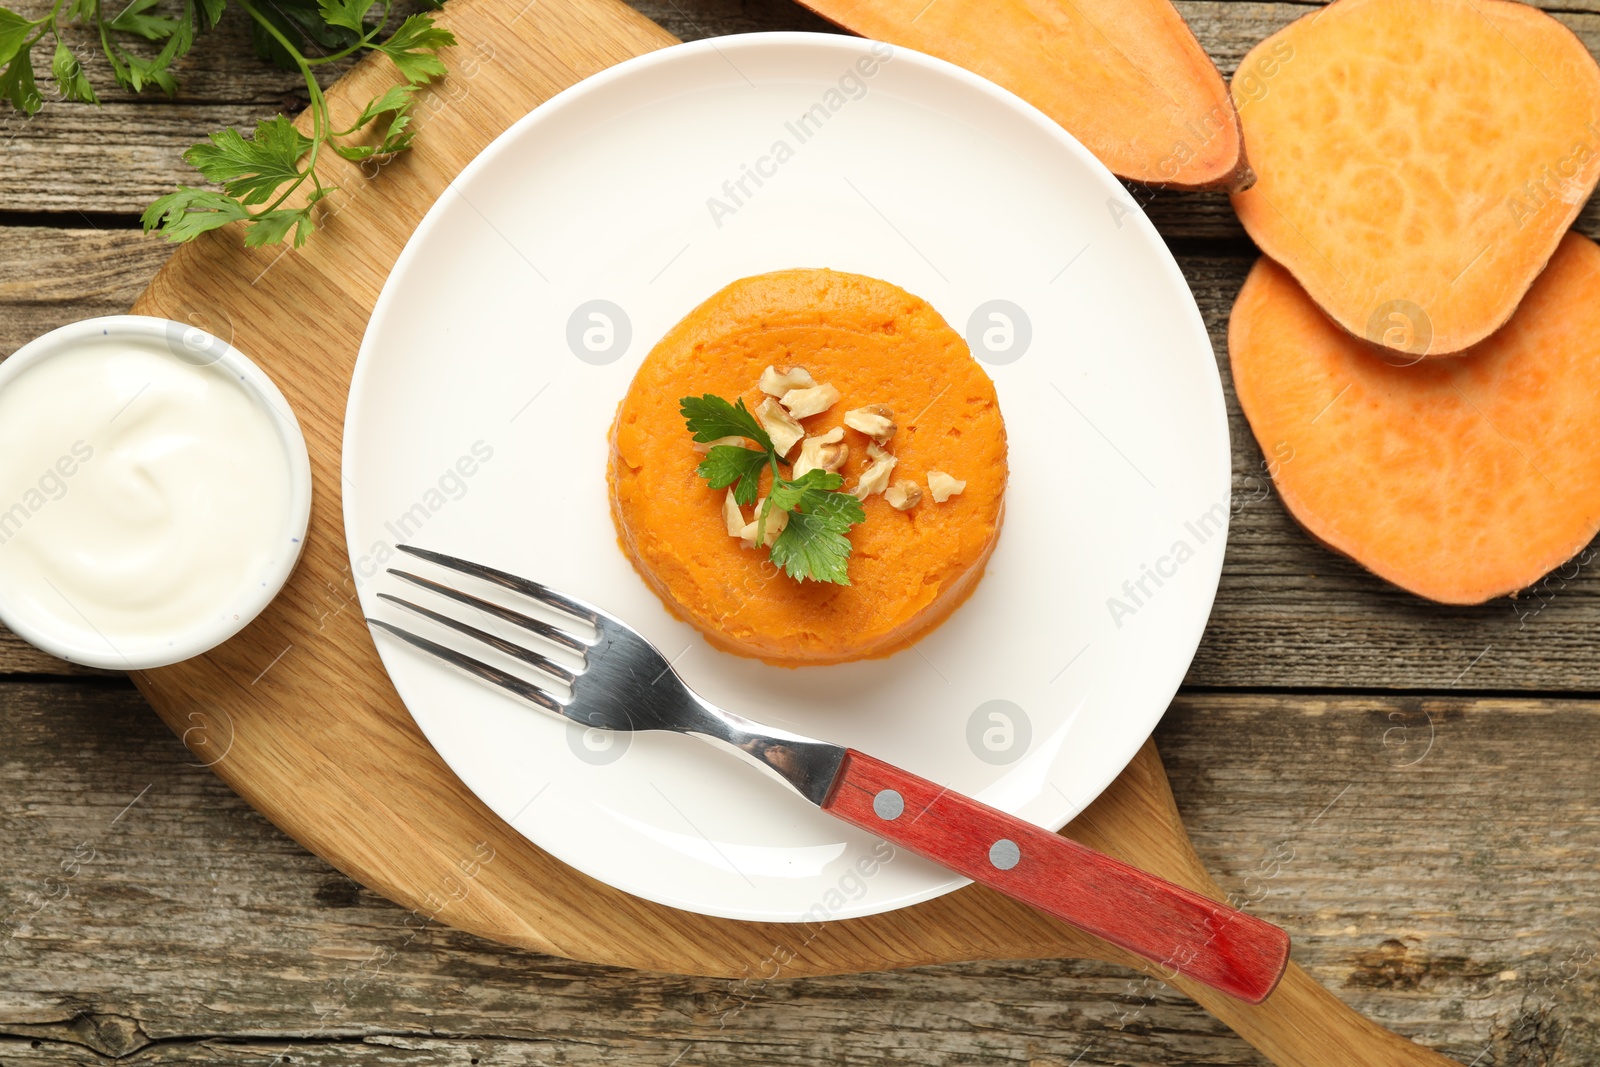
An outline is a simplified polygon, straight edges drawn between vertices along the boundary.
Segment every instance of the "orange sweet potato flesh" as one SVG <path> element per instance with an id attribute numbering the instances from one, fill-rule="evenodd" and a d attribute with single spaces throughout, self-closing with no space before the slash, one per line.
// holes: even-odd
<path id="1" fill-rule="evenodd" d="M 1183 188 L 1235 187 L 1248 179 L 1237 114 L 1220 73 L 1169 0 L 885 0 L 801 0 L 825 18 L 866 37 L 921 51 L 964 67 L 1014 92 L 1064 127 L 1116 175 L 1141 182 Z"/>
<path id="2" fill-rule="evenodd" d="M 1488 336 L 1510 317 L 1600 178 L 1600 69 L 1583 44 L 1558 21 L 1528 5 L 1502 0 L 1339 0 L 1261 42 L 1244 59 L 1232 83 L 1257 183 L 1232 197 L 1236 212 L 1261 250 L 1287 268 L 1334 321 L 1358 336 L 1423 358 L 1457 353 Z"/>
<path id="3" fill-rule="evenodd" d="M 1256 264 L 1237 299 L 1230 322 L 1229 345 L 1235 390 L 1287 508 L 1312 535 L 1390 582 L 1430 600 L 1469 605 L 1523 589 L 1579 552 L 1600 529 L 1600 290 L 1600 248 L 1584 237 L 1569 233 L 1510 321 L 1492 336 L 1456 358 L 1413 362 L 1353 338 L 1326 317 L 1286 270 L 1264 257 Z"/>
<path id="4" fill-rule="evenodd" d="M 828 270 L 789 270 L 739 280 L 712 296 L 672 329 L 648 354 L 616 412 L 608 477 L 619 542 L 640 574 L 671 610 L 724 650 L 785 666 L 827 664 L 880 656 L 901 650 L 944 620 L 974 589 L 999 536 L 1007 474 L 1005 431 L 993 385 L 960 336 L 926 302 L 885 281 Z M 765 550 L 747 549 L 727 532 L 721 509 L 726 491 L 710 489 L 694 470 L 701 459 L 679 412 L 679 397 L 711 393 L 756 408 L 764 397 L 756 383 L 766 366 L 807 368 L 818 383 L 834 384 L 842 398 L 831 409 L 802 421 L 809 435 L 840 427 L 849 408 L 886 404 L 898 425 L 890 447 L 899 460 L 892 477 L 925 484 L 928 471 L 940 470 L 967 482 L 964 492 L 936 504 L 928 494 L 908 512 L 896 511 L 880 493 L 864 500 L 865 521 L 851 529 L 850 586 L 792 579 L 775 568 Z M 866 435 L 846 427 L 843 440 L 851 448 L 843 485 L 853 487 L 868 461 Z"/>

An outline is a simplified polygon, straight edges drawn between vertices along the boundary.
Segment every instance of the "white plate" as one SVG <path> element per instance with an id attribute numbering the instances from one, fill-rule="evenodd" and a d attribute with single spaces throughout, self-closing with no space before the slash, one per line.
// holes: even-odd
<path id="1" fill-rule="evenodd" d="M 1158 722 L 1195 653 L 1219 578 L 1229 508 L 1230 454 L 1223 399 L 1212 350 L 1188 287 L 1158 234 L 1109 172 L 1053 122 L 1008 92 L 942 61 L 849 37 L 781 33 L 722 38 L 662 50 L 606 70 L 541 106 L 486 148 L 428 213 L 389 277 L 364 340 L 350 395 L 343 454 L 346 531 L 363 609 L 370 615 L 427 626 L 375 597 L 403 585 L 381 570 L 397 539 L 496 565 L 592 600 L 638 626 L 703 696 L 743 714 L 859 748 L 1044 826 L 1061 827 L 1113 780 Z M 1010 438 L 1011 478 L 1000 544 L 974 596 L 916 648 L 879 661 L 789 671 L 716 651 L 661 606 L 618 548 L 605 494 L 606 430 L 640 360 L 658 337 L 705 297 L 740 276 L 795 266 L 823 266 L 885 278 L 927 299 L 959 330 L 1004 344 L 1004 323 L 973 313 L 996 299 L 1012 303 L 1012 344 L 990 362 Z M 591 876 L 656 902 L 746 920 L 824 920 L 873 914 L 938 896 L 965 881 L 908 854 L 872 863 L 874 839 L 835 821 L 744 765 L 686 737 L 585 735 L 379 635 L 384 663 L 419 726 L 464 783 L 530 840 Z"/>

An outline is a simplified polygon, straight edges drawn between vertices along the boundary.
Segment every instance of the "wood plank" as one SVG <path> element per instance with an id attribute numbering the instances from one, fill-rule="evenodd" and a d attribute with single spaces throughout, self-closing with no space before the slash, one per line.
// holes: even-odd
<path id="1" fill-rule="evenodd" d="M 198 175 L 182 161 L 182 151 L 224 125 L 250 129 L 257 121 L 284 110 L 276 104 L 222 103 L 171 104 L 149 99 L 97 108 L 83 104 L 57 104 L 22 122 L 13 115 L 0 116 L 0 201 L 12 212 L 57 212 L 66 226 L 86 225 L 80 213 L 120 213 L 130 216 L 130 225 L 150 202 L 180 185 L 196 185 Z"/>
<path id="2" fill-rule="evenodd" d="M 195 760 L 131 690 L 115 683 L 0 685 L 0 830 L 13 876 L 0 883 L 0 1063 L 31 1067 L 134 1052 L 153 1064 L 264 1064 L 282 1052 L 301 1063 L 646 1064 L 728 1062 L 779 1064 L 916 1062 L 925 1065 L 1264 1064 L 1258 1056 L 1177 995 L 1113 965 L 1076 962 L 973 963 L 863 976 L 740 983 L 619 971 L 520 952 L 422 921 L 358 888 L 272 828 Z M 1300 963 L 1362 1012 L 1465 1063 L 1579 1064 L 1600 1061 L 1600 870 L 1600 705 L 1593 702 L 1191 694 L 1181 698 L 1158 733 L 1187 824 L 1211 870 L 1251 910 L 1292 930 Z"/>
<path id="3" fill-rule="evenodd" d="M 171 252 L 166 242 L 119 230 L 98 230 L 85 225 L 73 230 L 48 227 L 0 227 L 0 353 L 3 358 L 34 337 L 72 321 L 100 315 L 125 313 L 139 292 Z"/>
<path id="4" fill-rule="evenodd" d="M 218 26 L 200 35 L 188 55 L 173 63 L 172 70 L 178 82 L 176 94 L 170 99 L 158 90 L 138 95 L 117 85 L 96 35 L 88 28 L 68 23 L 64 40 L 78 58 L 105 107 L 97 110 L 90 105 L 72 105 L 70 109 L 107 116 L 106 130 L 119 108 L 134 102 L 154 103 L 181 109 L 186 105 L 240 103 L 297 111 L 305 106 L 305 89 L 302 75 L 256 59 L 250 39 L 250 19 L 240 8 L 230 6 Z M 47 110 L 59 105 L 48 72 L 48 55 L 36 51 L 35 65 Z M 16 0 L 6 6 L 30 19 L 47 15 L 54 0 Z M 152 57 L 159 49 L 135 38 L 128 46 L 133 53 Z M 347 59 L 323 67 L 329 81 L 352 65 Z M 306 55 L 315 58 L 319 54 L 314 46 Z"/>
<path id="5" fill-rule="evenodd" d="M 283 109 L 292 113 L 303 105 L 303 88 L 295 78 L 253 58 L 239 12 L 234 12 L 214 33 L 204 36 L 179 70 L 184 80 L 177 102 L 110 94 L 104 107 L 53 102 L 31 121 L 0 111 L 0 203 L 9 211 L 70 213 L 76 211 L 136 214 L 155 198 L 182 183 L 193 184 L 193 172 L 182 162 L 181 151 L 224 124 L 246 127 Z M 634 6 L 685 39 L 762 30 L 832 30 L 832 26 L 790 0 L 635 0 Z M 1177 5 L 1226 76 L 1251 46 L 1316 5 L 1254 0 L 1177 0 Z M 1138 191 L 1164 232 L 1177 237 L 1243 237 L 1223 194 L 1156 194 Z M 1595 51 L 1600 48 L 1600 0 L 1547 0 L 1547 5 Z M 1600 209 L 1591 206 L 1580 222 L 1583 232 L 1600 237 Z M 100 85 L 111 84 L 92 48 L 80 52 Z"/>
<path id="6" fill-rule="evenodd" d="M 1523 597 L 1472 608 L 1433 606 L 1394 589 L 1312 542 L 1280 506 L 1262 467 L 1263 459 L 1228 387 L 1230 426 L 1234 444 L 1234 514 L 1228 554 L 1212 621 L 1189 676 L 1191 684 L 1213 686 L 1518 689 L 1600 691 L 1600 662 L 1591 652 L 1600 621 L 1600 577 L 1593 566 L 1558 572 Z M 124 311 L 168 253 L 166 243 L 121 231 L 57 230 L 40 227 L 0 227 L 0 355 L 8 354 L 32 337 L 73 319 Z M 1182 255 L 1179 259 L 1206 319 L 1226 385 L 1226 325 L 1228 310 L 1252 259 L 1244 255 Z M 29 648 L 0 629 L 0 673 L 80 671 Z"/>

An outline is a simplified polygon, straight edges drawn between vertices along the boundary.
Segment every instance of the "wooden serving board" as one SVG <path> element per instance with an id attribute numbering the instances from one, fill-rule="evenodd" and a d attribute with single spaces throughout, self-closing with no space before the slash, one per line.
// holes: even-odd
<path id="1" fill-rule="evenodd" d="M 419 146 L 371 175 L 337 159 L 324 165 L 340 189 L 316 236 L 302 250 L 246 250 L 235 230 L 220 231 L 179 249 L 137 302 L 133 311 L 188 321 L 229 337 L 276 380 L 298 413 L 310 450 L 316 492 L 303 560 L 281 596 L 244 632 L 207 656 L 134 676 L 141 691 L 199 758 L 277 825 L 344 873 L 421 915 L 535 951 L 625 967 L 749 980 L 874 970 L 970 959 L 1096 957 L 1157 973 L 1136 958 L 977 886 L 884 916 L 815 925 L 748 923 L 709 918 L 649 903 L 593 881 L 545 854 L 496 817 L 459 782 L 417 729 L 385 675 L 357 604 L 342 531 L 340 451 L 347 388 L 367 320 L 387 273 L 422 215 L 453 178 L 493 137 L 549 96 L 616 62 L 676 42 L 667 32 L 615 0 L 453 0 L 442 18 L 460 41 L 446 58 L 452 73 L 419 105 Z M 1450 1062 L 1360 1018 L 1292 965 L 1277 993 L 1254 1008 L 1177 978 L 1172 980 L 1280 1065 L 1326 1064 L 1329 1049 L 1369 1066 Z M 1200 891 L 1222 896 L 1189 845 L 1156 750 L 1148 742 L 1118 781 L 1065 831 L 1072 837 Z M 361 64 L 328 93 L 337 127 L 395 76 L 386 59 Z"/>

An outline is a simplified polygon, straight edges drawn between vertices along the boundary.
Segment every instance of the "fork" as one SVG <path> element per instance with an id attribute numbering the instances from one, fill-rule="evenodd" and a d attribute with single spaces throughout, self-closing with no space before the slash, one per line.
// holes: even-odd
<path id="1" fill-rule="evenodd" d="M 827 813 L 1156 963 L 1172 976 L 1182 975 L 1252 1004 L 1272 993 L 1288 964 L 1289 938 L 1283 929 L 853 749 L 771 727 L 714 706 L 687 687 L 663 655 L 634 629 L 606 611 L 529 579 L 440 553 L 401 544 L 409 555 L 529 599 L 563 620 L 559 625 L 408 571 L 391 568 L 387 572 L 428 592 L 519 628 L 579 662 L 576 668 L 430 607 L 384 592 L 377 596 L 531 668 L 560 686 L 536 682 L 380 619 L 368 618 L 369 624 L 552 715 L 594 728 L 616 731 L 664 730 L 695 736 L 758 767 Z"/>

